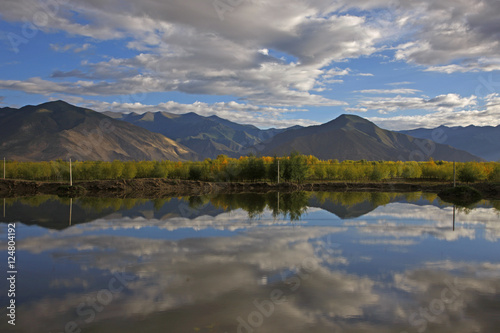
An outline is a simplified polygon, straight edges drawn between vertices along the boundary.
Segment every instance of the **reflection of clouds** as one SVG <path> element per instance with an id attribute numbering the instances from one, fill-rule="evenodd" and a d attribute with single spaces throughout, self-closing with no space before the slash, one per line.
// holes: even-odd
<path id="1" fill-rule="evenodd" d="M 371 217 L 389 216 L 392 218 L 402 220 L 413 220 L 417 219 L 431 221 L 451 221 L 453 211 L 453 207 L 439 207 L 431 205 L 420 206 L 409 203 L 392 203 L 385 206 L 378 207 L 376 210 L 367 214 Z M 500 218 L 495 212 L 496 212 L 494 208 L 488 208 L 478 207 L 467 213 L 462 212 L 457 209 L 456 217 L 457 221 L 466 222 L 482 221 L 485 222 L 498 222 Z"/>
<path id="2" fill-rule="evenodd" d="M 264 216 L 259 219 L 249 219 L 246 211 L 239 209 L 237 210 L 224 213 L 215 216 L 205 215 L 194 218 L 182 217 L 169 217 L 164 219 L 160 219 L 141 217 L 122 217 L 114 215 L 103 219 L 99 219 L 77 227 L 85 231 L 94 230 L 100 231 L 106 229 L 116 230 L 131 229 L 139 229 L 147 227 L 155 227 L 164 230 L 173 231 L 181 229 L 192 229 L 198 231 L 209 229 L 235 231 L 257 226 L 265 226 L 288 225 L 292 222 L 281 219 L 274 219 L 270 216 Z M 305 223 L 302 221 L 294 221 L 293 224 L 300 224 Z"/>
<path id="3" fill-rule="evenodd" d="M 429 320 L 426 332 L 496 332 L 498 327 L 498 300 L 500 296 L 500 264 L 486 262 L 482 263 L 456 262 L 446 260 L 426 263 L 421 267 L 413 269 L 394 275 L 394 287 L 407 293 L 411 296 L 411 302 L 400 308 L 406 318 L 421 313 L 419 309 L 431 309 L 433 304 L 441 302 L 445 304 L 445 308 L 437 314 L 430 313 L 440 325 L 433 325 Z M 453 300 L 445 303 L 441 300 Z M 411 328 L 416 331 L 418 325 Z M 417 315 L 417 319 L 423 319 Z"/>
<path id="4" fill-rule="evenodd" d="M 416 331 L 408 322 L 409 316 L 423 307 L 427 307 L 455 277 L 465 286 L 462 300 L 439 316 L 440 325 L 430 324 L 425 332 L 494 332 L 492 315 L 499 298 L 500 264 L 456 262 L 451 260 L 426 262 L 419 267 L 400 271 L 397 262 L 390 281 L 380 278 L 379 273 L 362 269 L 364 275 L 331 269 L 352 269 L 341 245 L 330 242 L 330 233 L 348 234 L 349 230 L 358 230 L 357 243 L 367 245 L 387 245 L 401 248 L 418 244 L 419 239 L 429 235 L 441 240 L 475 239 L 479 237 L 474 229 L 457 228 L 454 233 L 451 229 L 451 208 L 423 207 L 404 204 L 390 204 L 371 213 L 362 221 L 345 221 L 339 226 L 289 226 L 289 222 L 265 218 L 249 220 L 246 212 L 239 210 L 213 217 L 203 216 L 192 220 L 179 218 L 163 220 L 146 220 L 142 218 L 102 219 L 60 231 L 46 231 L 42 236 L 24 238 L 17 249 L 33 254 L 50 254 L 55 264 L 76 264 L 81 270 L 79 278 L 67 279 L 56 277 L 36 287 L 48 295 L 23 304 L 19 309 L 21 315 L 29 313 L 31 320 L 19 321 L 18 332 L 39 332 L 39 326 L 59 333 L 68 320 L 77 320 L 84 331 L 111 332 L 151 332 L 163 329 L 172 332 L 193 332 L 195 328 L 215 327 L 212 332 L 235 332 L 238 317 L 245 318 L 256 309 L 252 302 L 268 300 L 272 289 L 283 290 L 287 301 L 276 307 L 274 314 L 255 332 L 387 332 Z M 83 324 L 75 313 L 76 306 L 107 286 L 111 273 L 125 271 L 133 274 L 138 278 L 128 284 L 128 290 L 116 296 L 97 317 L 95 323 Z M 203 233 L 190 232 L 188 238 L 177 240 L 154 239 L 118 236 L 116 231 L 127 229 L 141 229 L 147 227 L 161 233 L 187 228 L 197 230 L 212 229 L 239 231 L 230 237 L 208 237 Z M 377 262 L 379 253 L 364 253 L 355 263 L 370 261 Z M 490 215 L 483 221 L 479 216 L 467 223 L 494 227 Z M 407 218 L 413 221 L 419 216 L 425 216 L 427 208 L 432 214 L 418 222 L 406 223 L 401 214 L 419 214 Z M 317 265 L 314 270 L 304 271 L 304 263 L 312 259 Z M 281 281 L 283 272 L 289 280 Z"/>
<path id="5" fill-rule="evenodd" d="M 228 301 L 243 314 L 253 311 L 252 302 L 256 297 L 267 298 L 271 289 L 276 287 L 276 282 L 261 287 L 262 276 L 279 276 L 282 271 L 300 271 L 306 261 L 312 259 L 322 265 L 322 258 L 316 256 L 315 240 L 326 234 L 345 231 L 345 228 L 329 227 L 294 228 L 284 227 L 252 228 L 234 237 L 193 238 L 176 241 L 143 239 L 139 238 L 75 234 L 69 229 L 56 235 L 52 234 L 27 239 L 20 245 L 20 249 L 34 253 L 50 252 L 67 260 L 72 258 L 71 251 L 80 248 L 84 252 L 73 256 L 84 271 L 97 268 L 104 271 L 115 272 L 126 270 L 138 276 L 137 280 L 129 284 L 130 289 L 124 301 L 110 303 L 100 318 L 111 318 L 115 315 L 126 316 L 142 316 L 163 311 L 193 307 L 202 302 L 217 302 L 222 298 L 229 297 Z M 327 311 L 330 317 L 359 315 L 363 313 L 362 306 L 367 302 L 374 303 L 378 297 L 370 292 L 374 282 L 366 278 L 360 278 L 337 272 L 333 273 L 319 265 L 285 305 L 281 306 L 283 319 L 291 312 L 297 312 L 297 325 L 300 319 L 313 323 Z M 59 312 L 41 311 L 42 316 L 35 318 L 34 322 L 58 323 L 64 311 L 73 311 L 78 304 L 86 299 L 84 294 L 74 294 L 61 297 L 46 298 L 29 306 L 30 311 L 42 307 L 46 309 L 59 309 Z M 347 262 L 341 255 L 341 250 L 337 249 L 335 254 L 323 259 L 341 262 Z M 278 282 L 279 288 L 289 292 L 290 286 Z M 107 285 L 91 285 L 89 289 L 97 291 Z M 64 284 L 62 280 L 53 280 L 52 285 Z M 235 322 L 235 316 L 227 319 L 232 326 Z M 236 289 L 239 293 L 231 296 Z"/>
<path id="6" fill-rule="evenodd" d="M 68 288 L 72 287 L 79 286 L 86 288 L 88 287 L 88 282 L 85 280 L 81 278 L 77 278 L 65 279 L 55 279 L 50 282 L 50 288 Z"/>
<path id="7" fill-rule="evenodd" d="M 444 225 L 440 226 L 439 223 L 435 224 L 415 224 L 411 225 L 403 223 L 391 223 L 381 220 L 376 223 L 372 223 L 362 227 L 358 227 L 358 231 L 364 234 L 368 234 L 372 236 L 402 238 L 423 238 L 427 236 L 431 236 L 439 240 L 454 241 L 462 238 L 475 239 L 476 235 L 476 231 L 473 229 L 467 229 L 459 228 L 453 231 L 451 225 Z"/>
<path id="8" fill-rule="evenodd" d="M 359 243 L 365 245 L 389 245 L 404 246 L 408 246 L 415 245 L 418 243 L 413 240 L 390 240 L 386 239 L 380 240 L 373 240 L 368 239 L 364 240 L 360 240 Z"/>
<path id="9" fill-rule="evenodd" d="M 356 226 L 360 232 L 378 236 L 388 236 L 398 238 L 404 238 L 408 237 L 417 238 L 421 238 L 427 236 L 431 236 L 440 240 L 455 241 L 462 238 L 475 239 L 481 235 L 476 229 L 481 228 L 485 228 L 485 234 L 484 238 L 490 241 L 496 241 L 500 235 L 500 219 L 495 213 L 493 208 L 477 208 L 466 214 L 462 212 L 457 211 L 456 218 L 456 228 L 454 232 L 452 229 L 453 207 L 438 207 L 429 205 L 423 206 L 419 206 L 407 203 L 393 203 L 379 208 L 363 217 L 367 220 L 361 221 L 349 221 L 343 225 Z M 406 223 L 406 221 L 418 221 L 416 222 Z"/>

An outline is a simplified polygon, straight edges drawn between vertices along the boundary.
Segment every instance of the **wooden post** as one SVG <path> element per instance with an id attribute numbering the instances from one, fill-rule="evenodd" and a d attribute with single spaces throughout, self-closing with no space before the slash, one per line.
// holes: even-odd
<path id="1" fill-rule="evenodd" d="M 453 177 L 454 187 L 456 187 L 456 163 L 454 160 L 453 165 Z"/>
<path id="2" fill-rule="evenodd" d="M 279 185 L 280 182 L 280 161 L 278 158 L 278 172 L 277 181 Z"/>
<path id="3" fill-rule="evenodd" d="M 73 184 L 72 179 L 72 168 L 71 157 L 69 160 L 69 166 L 70 182 L 70 186 L 74 186 L 71 184 Z"/>

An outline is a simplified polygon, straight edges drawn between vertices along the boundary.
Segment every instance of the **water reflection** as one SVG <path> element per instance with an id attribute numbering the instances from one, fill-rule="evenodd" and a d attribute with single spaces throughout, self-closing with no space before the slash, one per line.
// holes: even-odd
<path id="1" fill-rule="evenodd" d="M 162 198 L 154 200 L 138 199 L 98 198 L 85 197 L 76 199 L 51 196 L 42 196 L 18 198 L 4 198 L 3 217 L 3 222 L 21 222 L 28 225 L 35 224 L 54 229 L 63 229 L 73 224 L 85 223 L 109 216 L 117 216 L 134 218 L 141 217 L 149 219 L 168 219 L 174 217 L 183 217 L 194 219 L 204 216 L 215 216 L 232 211 L 244 210 L 250 219 L 258 219 L 266 212 L 270 212 L 275 219 L 288 219 L 292 221 L 299 221 L 303 215 L 307 213 L 308 209 L 321 209 L 332 213 L 342 219 L 350 219 L 360 217 L 374 211 L 378 207 L 393 203 L 404 202 L 416 205 L 430 205 L 443 207 L 452 206 L 441 201 L 435 194 L 418 192 L 411 193 L 349 192 L 344 193 L 336 192 L 295 192 L 293 193 L 273 193 L 261 194 L 251 193 Z M 482 201 L 471 208 L 456 208 L 462 213 L 466 214 L 476 208 L 485 206 L 486 201 Z M 500 212 L 500 201 L 491 201 L 487 204 Z"/>
<path id="2" fill-rule="evenodd" d="M 483 201 L 473 209 L 456 209 L 455 231 L 452 224 L 454 208 L 431 195 L 386 193 L 300 193 L 289 195 L 271 193 L 266 195 L 244 194 L 128 201 L 81 199 L 72 201 L 50 197 L 42 198 L 6 199 L 6 217 L 11 220 L 24 219 L 18 226 L 19 295 L 18 322 L 14 332 L 63 332 L 69 323 L 83 332 L 396 332 L 495 332 L 500 323 L 497 315 L 500 302 L 500 265 L 499 254 L 500 220 L 497 202 Z M 10 329 L 5 322 L 0 322 L 2 332 Z"/>

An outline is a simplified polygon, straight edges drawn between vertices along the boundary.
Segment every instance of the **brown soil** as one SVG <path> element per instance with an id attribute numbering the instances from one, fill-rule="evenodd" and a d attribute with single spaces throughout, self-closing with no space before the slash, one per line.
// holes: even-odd
<path id="1" fill-rule="evenodd" d="M 256 183 L 222 183 L 160 179 L 135 179 L 133 180 L 107 180 L 75 182 L 71 189 L 67 183 L 44 182 L 15 180 L 0 180 L 0 197 L 8 197 L 31 196 L 45 194 L 74 197 L 79 196 L 131 198 L 155 198 L 173 196 L 197 195 L 215 193 L 230 193 L 253 192 L 261 193 L 278 191 L 289 192 L 301 190 L 306 191 L 335 191 L 339 192 L 350 191 L 412 192 L 420 191 L 437 193 L 452 186 L 448 183 L 440 182 L 397 182 L 385 183 L 379 182 L 365 183 L 328 182 L 299 184 L 285 183 L 280 184 L 260 182 Z M 500 183 L 477 183 L 469 185 L 478 190 L 485 199 L 500 199 Z"/>

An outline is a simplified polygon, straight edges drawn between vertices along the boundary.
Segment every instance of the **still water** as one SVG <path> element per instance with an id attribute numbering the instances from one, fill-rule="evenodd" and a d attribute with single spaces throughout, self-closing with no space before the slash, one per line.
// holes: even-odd
<path id="1" fill-rule="evenodd" d="M 441 202 L 435 195 L 416 193 L 314 193 L 298 192 L 291 194 L 246 194 L 167 198 L 155 200 L 117 199 L 65 199 L 47 196 L 4 200 L 0 230 L 2 274 L 7 276 L 7 222 L 16 224 L 16 326 L 8 325 L 6 313 L 8 285 L 2 277 L 0 302 L 3 309 L 0 332 L 321 332 L 500 332 L 500 202 L 484 201 L 465 209 Z"/>

